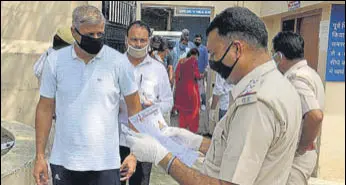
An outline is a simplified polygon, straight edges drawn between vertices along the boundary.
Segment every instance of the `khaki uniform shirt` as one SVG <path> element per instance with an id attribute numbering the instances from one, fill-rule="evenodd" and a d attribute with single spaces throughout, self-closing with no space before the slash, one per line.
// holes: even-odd
<path id="1" fill-rule="evenodd" d="M 323 84 L 319 76 L 316 71 L 309 67 L 306 60 L 302 60 L 290 68 L 283 76 L 287 77 L 296 89 L 301 99 L 302 113 L 303 116 L 310 111 L 315 110 L 319 110 L 323 111 L 324 107 L 324 102 L 325 96 Z M 316 151 L 309 151 L 302 155 L 296 155 L 294 161 L 292 168 L 291 174 L 289 178 L 289 184 L 308 184 L 308 180 L 314 168 L 316 163 L 317 157 Z M 315 146 L 310 146 L 311 150 Z M 301 127 L 300 133 L 302 130 L 302 124 Z M 302 121 L 304 121 L 304 117 Z M 304 176 L 300 175 L 303 174 Z M 299 139 L 298 142 L 299 145 Z"/>
<path id="2" fill-rule="evenodd" d="M 242 185 L 282 185 L 286 184 L 293 160 L 297 145 L 299 130 L 302 116 L 299 96 L 295 89 L 291 84 L 277 69 L 274 61 L 270 61 L 258 67 L 242 78 L 240 82 L 233 88 L 231 92 L 235 102 L 230 106 L 226 115 L 217 125 L 214 131 L 211 145 L 207 153 L 203 166 L 203 171 L 206 175 L 229 182 Z"/>
<path id="3" fill-rule="evenodd" d="M 324 108 L 324 102 L 325 96 L 323 83 L 321 79 L 315 70 L 309 67 L 306 60 L 302 60 L 290 68 L 283 76 L 287 77 L 296 89 L 301 99 L 302 111 L 303 115 L 312 110 L 318 109 L 323 110 Z"/>

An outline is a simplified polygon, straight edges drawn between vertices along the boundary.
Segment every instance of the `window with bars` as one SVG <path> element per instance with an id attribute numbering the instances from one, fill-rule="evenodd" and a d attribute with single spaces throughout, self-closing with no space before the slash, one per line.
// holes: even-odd
<path id="1" fill-rule="evenodd" d="M 105 31 L 105 44 L 121 52 L 125 52 L 125 38 L 127 26 L 136 19 L 136 1 L 102 1 L 102 11 L 104 15 L 106 20 Z"/>

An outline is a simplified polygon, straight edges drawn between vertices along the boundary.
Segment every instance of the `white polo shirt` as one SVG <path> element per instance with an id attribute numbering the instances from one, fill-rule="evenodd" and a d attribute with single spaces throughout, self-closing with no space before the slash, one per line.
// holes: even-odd
<path id="1" fill-rule="evenodd" d="M 78 58 L 74 50 L 74 46 L 70 46 L 51 53 L 48 57 L 47 62 L 44 68 L 40 90 L 41 96 L 49 98 L 55 98 L 56 102 L 56 133 L 50 160 L 51 164 L 61 165 L 70 170 L 81 171 L 97 171 L 120 168 L 118 118 L 120 93 L 126 96 L 136 92 L 137 90 L 132 66 L 124 55 L 113 49 L 105 45 L 99 53 L 87 64 Z"/>
<path id="2" fill-rule="evenodd" d="M 213 89 L 213 94 L 219 96 L 219 98 L 220 106 L 219 106 L 221 110 L 227 110 L 229 106 L 229 94 L 231 90 L 233 87 L 233 85 L 226 82 L 225 79 L 224 79 L 220 76 L 222 75 L 216 74 L 216 78 L 215 85 Z"/>

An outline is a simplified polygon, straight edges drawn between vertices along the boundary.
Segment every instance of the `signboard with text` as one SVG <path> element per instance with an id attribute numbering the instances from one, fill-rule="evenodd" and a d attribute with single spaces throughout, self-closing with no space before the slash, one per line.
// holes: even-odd
<path id="1" fill-rule="evenodd" d="M 211 9 L 209 8 L 199 8 L 183 7 L 176 7 L 175 12 L 175 16 L 191 16 L 206 17 L 210 17 L 211 13 Z"/>
<path id="2" fill-rule="evenodd" d="M 345 81 L 345 5 L 332 5 L 330 22 L 329 31 L 327 56 L 326 77 L 326 81 Z"/>

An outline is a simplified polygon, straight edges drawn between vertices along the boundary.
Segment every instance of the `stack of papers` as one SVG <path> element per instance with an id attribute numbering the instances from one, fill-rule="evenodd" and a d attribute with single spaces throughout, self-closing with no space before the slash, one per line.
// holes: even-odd
<path id="1" fill-rule="evenodd" d="M 199 155 L 197 152 L 185 147 L 184 142 L 178 138 L 174 137 L 168 137 L 162 134 L 162 131 L 168 126 L 165 121 L 159 108 L 159 107 L 154 105 L 148 108 L 129 118 L 130 121 L 133 125 L 140 133 L 144 133 L 149 135 L 153 137 L 158 141 L 169 151 L 178 158 L 185 164 L 190 167 L 194 164 L 197 159 Z M 122 132 L 125 134 L 130 134 L 134 132 L 122 124 Z"/>

